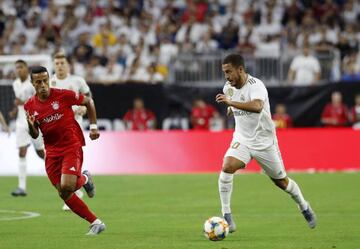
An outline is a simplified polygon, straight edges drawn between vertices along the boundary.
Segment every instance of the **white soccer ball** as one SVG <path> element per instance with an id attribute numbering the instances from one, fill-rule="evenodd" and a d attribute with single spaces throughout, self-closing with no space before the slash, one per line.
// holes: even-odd
<path id="1" fill-rule="evenodd" d="M 208 219 L 207 219 L 204 224 L 204 233 L 205 237 L 212 241 L 219 241 L 224 239 L 229 233 L 229 226 L 225 219 L 218 217 L 212 217 Z"/>

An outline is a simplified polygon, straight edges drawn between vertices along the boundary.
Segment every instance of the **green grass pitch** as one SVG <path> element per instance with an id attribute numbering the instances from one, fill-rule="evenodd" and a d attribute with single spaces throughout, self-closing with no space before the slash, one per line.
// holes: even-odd
<path id="1" fill-rule="evenodd" d="M 0 177 L 0 245 L 0 249 L 20 249 L 24 248 L 39 249 L 91 249 L 95 248 L 108 249 L 124 248 L 129 249 L 166 249 L 209 248 L 228 249 L 360 249 L 360 173 L 335 173 L 333 174 L 297 174 L 291 175 L 301 187 L 305 196 L 311 203 L 318 217 L 318 228 L 310 230 L 292 199 L 286 194 L 274 186 L 266 176 L 258 174 L 237 175 L 235 178 L 232 205 L 232 209 L 239 230 L 220 242 L 212 242 L 205 239 L 202 232 L 203 223 L 209 216 L 219 216 L 220 205 L 218 195 L 216 174 L 184 175 L 116 176 L 95 176 L 97 191 L 94 199 L 84 198 L 89 206 L 107 224 L 107 230 L 99 236 L 89 237 L 84 235 L 88 229 L 88 224 L 72 213 L 61 211 L 62 203 L 46 177 L 28 177 L 28 198 L 14 198 L 9 194 L 18 181 L 15 177 Z M 1 210 L 29 211 L 41 213 L 39 217 L 21 220 L 3 220 L 4 218 L 17 217 L 17 214 L 6 213 Z"/>

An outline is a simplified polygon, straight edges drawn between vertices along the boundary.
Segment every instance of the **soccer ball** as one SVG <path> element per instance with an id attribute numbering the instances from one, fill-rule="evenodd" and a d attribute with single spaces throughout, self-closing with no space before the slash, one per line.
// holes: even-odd
<path id="1" fill-rule="evenodd" d="M 227 222 L 223 218 L 217 217 L 212 217 L 208 219 L 207 219 L 204 224 L 204 233 L 205 237 L 212 241 L 218 241 L 222 240 L 228 235 L 229 231 L 229 226 Z"/>

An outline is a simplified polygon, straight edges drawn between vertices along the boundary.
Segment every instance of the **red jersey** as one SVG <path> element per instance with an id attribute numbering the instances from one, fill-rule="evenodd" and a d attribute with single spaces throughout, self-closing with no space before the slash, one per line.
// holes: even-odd
<path id="1" fill-rule="evenodd" d="M 193 129 L 202 130 L 208 130 L 209 128 L 210 120 L 214 115 L 216 111 L 214 107 L 210 105 L 206 105 L 205 108 L 195 107 L 192 109 L 191 116 L 192 121 Z"/>
<path id="2" fill-rule="evenodd" d="M 331 118 L 337 121 L 337 125 L 333 125 L 327 124 L 327 126 L 344 126 L 347 124 L 348 120 L 348 114 L 346 106 L 342 104 L 339 106 L 335 106 L 330 103 L 325 106 L 325 107 L 322 114 L 322 118 Z"/>
<path id="3" fill-rule="evenodd" d="M 36 95 L 32 97 L 25 103 L 24 108 L 30 115 L 34 115 L 35 119 L 38 124 L 43 136 L 47 156 L 48 155 L 62 155 L 62 153 L 72 148 L 85 146 L 85 140 L 81 129 L 74 117 L 74 113 L 72 109 L 72 105 L 80 105 L 84 99 L 83 95 L 76 94 L 75 92 L 70 90 L 50 88 L 50 93 L 48 97 L 45 101 L 40 101 Z"/>
<path id="4" fill-rule="evenodd" d="M 281 114 L 274 114 L 272 118 L 275 124 L 276 128 L 288 128 L 292 126 L 292 121 L 291 117 L 287 114 L 279 115 Z"/>
<path id="5" fill-rule="evenodd" d="M 127 111 L 124 117 L 124 121 L 129 122 L 131 126 L 131 130 L 146 130 L 151 126 L 150 122 L 154 122 L 155 121 L 155 117 L 154 113 L 149 110 L 144 109 L 140 110 L 136 110 L 135 109 Z"/>

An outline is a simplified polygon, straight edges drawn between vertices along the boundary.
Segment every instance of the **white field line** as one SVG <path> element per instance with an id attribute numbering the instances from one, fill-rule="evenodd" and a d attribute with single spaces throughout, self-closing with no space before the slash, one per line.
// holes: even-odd
<path id="1" fill-rule="evenodd" d="M 0 210 L 0 214 L 18 214 L 23 216 L 11 217 L 0 217 L 0 221 L 6 221 L 17 220 L 33 218 L 40 216 L 40 213 L 26 211 L 22 211 L 6 210 Z"/>

